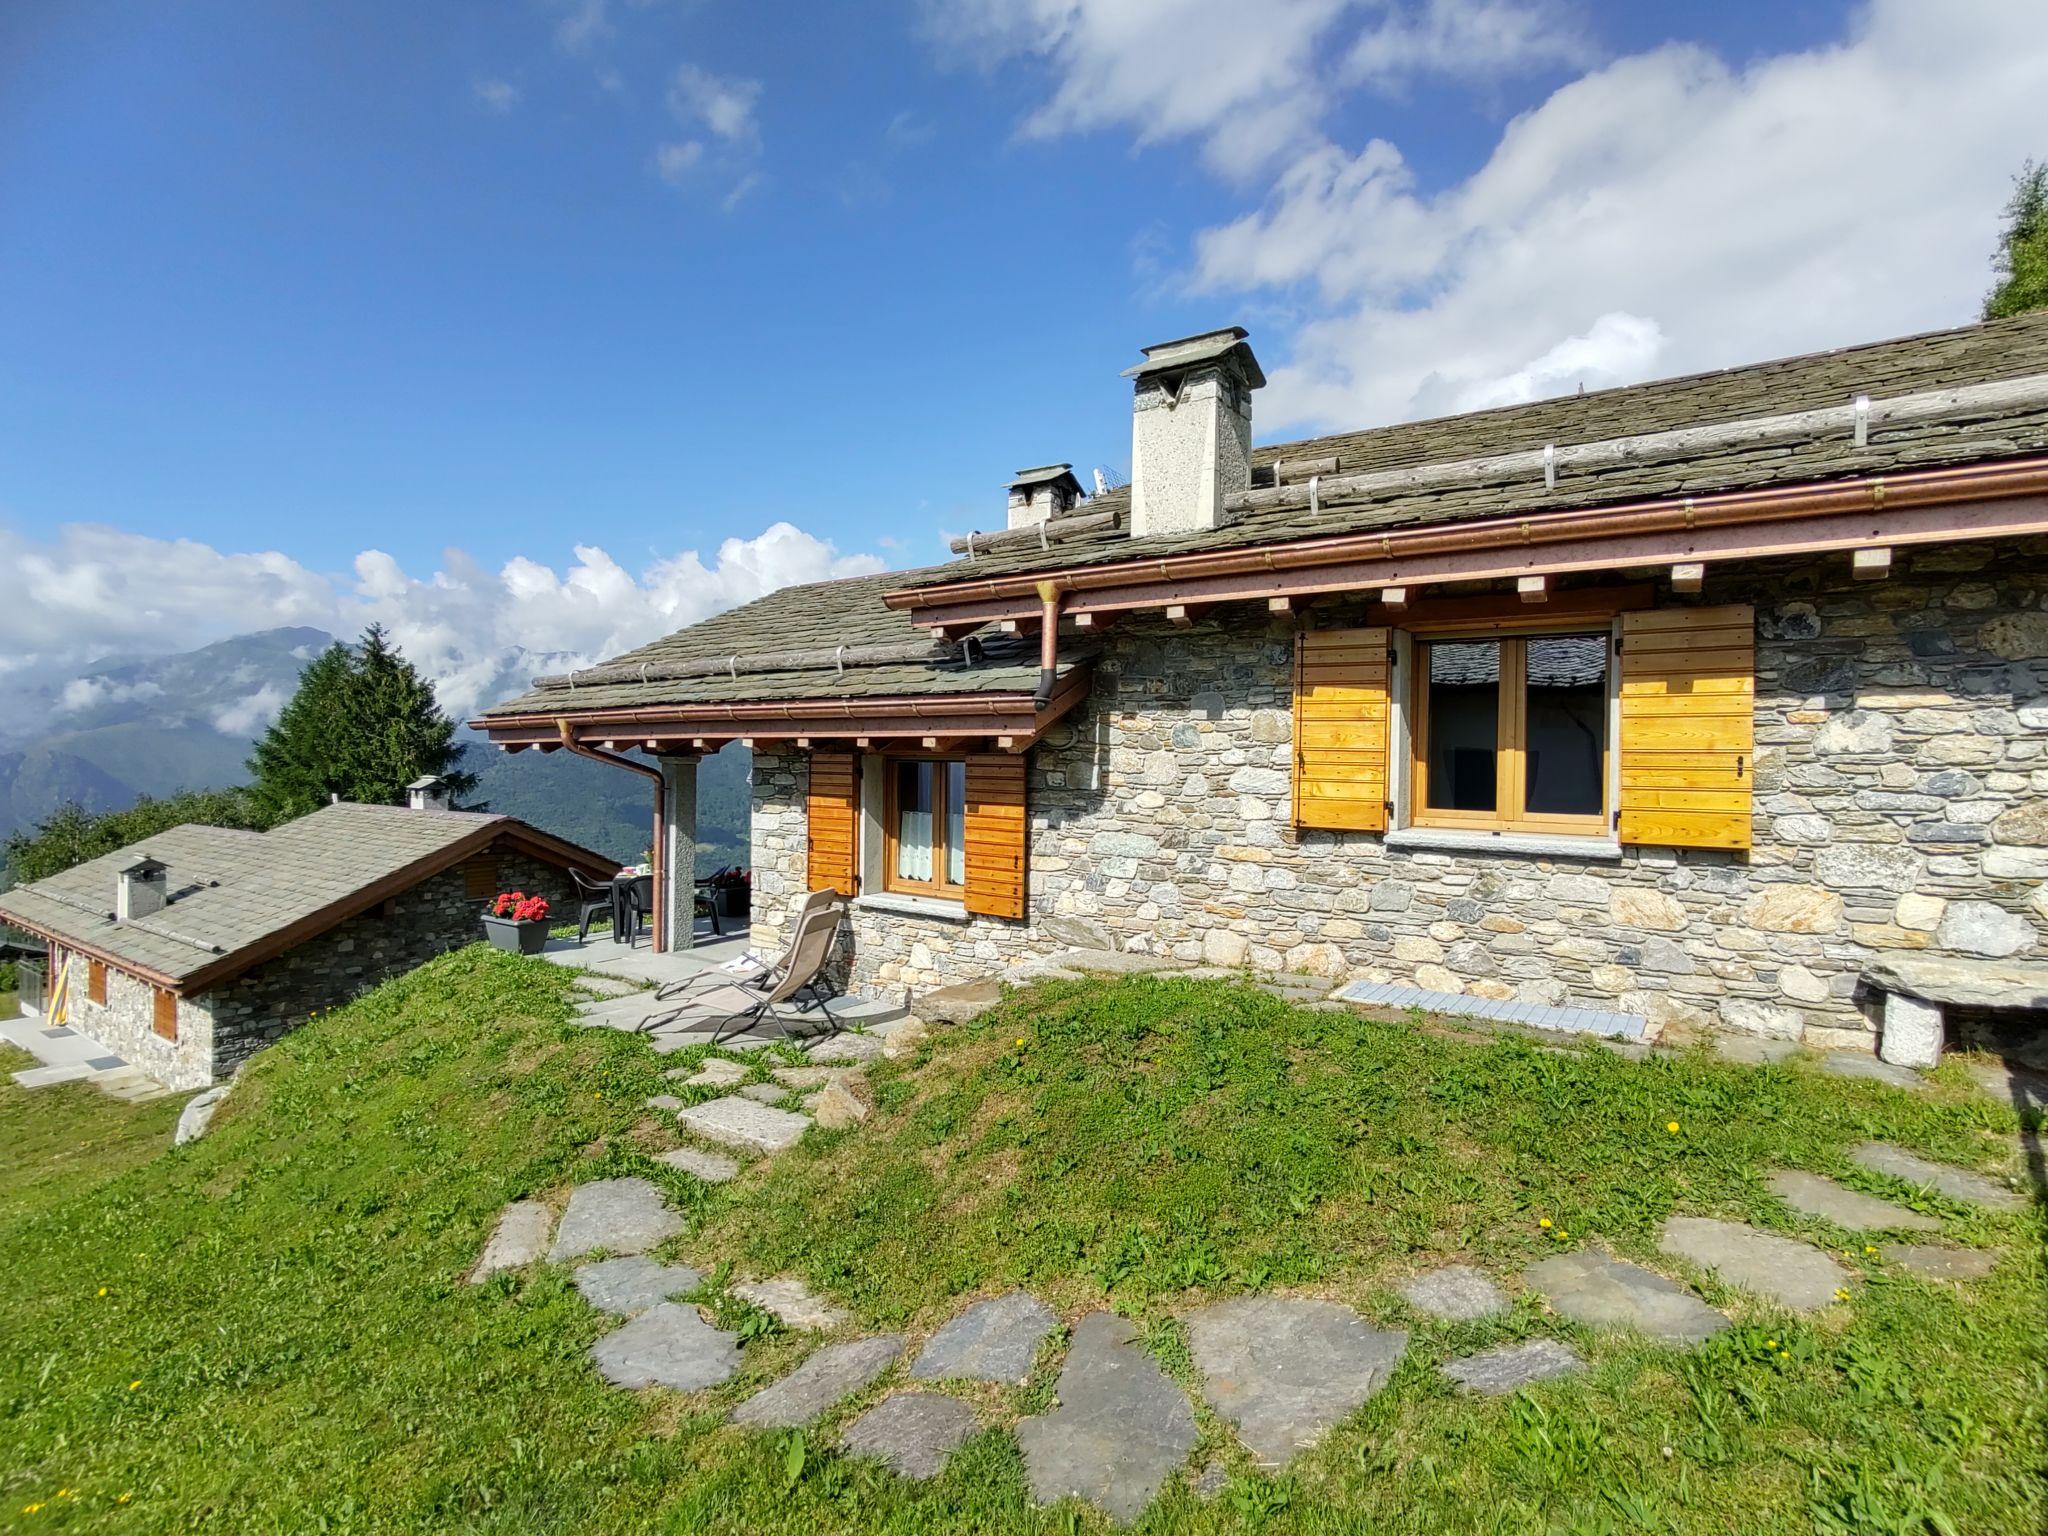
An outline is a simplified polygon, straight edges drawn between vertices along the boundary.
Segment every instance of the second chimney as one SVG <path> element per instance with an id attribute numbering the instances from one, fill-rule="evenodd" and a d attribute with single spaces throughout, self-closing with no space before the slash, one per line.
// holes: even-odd
<path id="1" fill-rule="evenodd" d="M 1008 488 L 1008 528 L 1016 528 L 1037 525 L 1071 510 L 1081 496 L 1082 488 L 1069 463 L 1061 463 L 1018 470 Z"/>
<path id="2" fill-rule="evenodd" d="M 1266 381 L 1240 327 L 1232 327 L 1143 348 L 1145 361 L 1124 373 L 1134 380 L 1131 531 L 1135 537 L 1217 528 L 1226 520 L 1225 498 L 1250 486 L 1252 392 Z"/>
<path id="3" fill-rule="evenodd" d="M 438 775 L 427 775 L 407 786 L 408 806 L 414 810 L 449 810 L 450 797 L 446 779 Z"/>
<path id="4" fill-rule="evenodd" d="M 144 854 L 122 866 L 117 872 L 115 915 L 118 922 L 126 922 L 162 911 L 168 900 L 168 870 L 166 865 Z"/>

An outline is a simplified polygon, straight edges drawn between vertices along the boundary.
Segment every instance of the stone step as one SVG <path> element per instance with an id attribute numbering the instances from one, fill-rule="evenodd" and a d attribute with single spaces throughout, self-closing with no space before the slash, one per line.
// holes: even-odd
<path id="1" fill-rule="evenodd" d="M 812 1123 L 808 1116 L 766 1105 L 738 1095 L 730 1095 L 682 1110 L 677 1118 L 684 1127 L 707 1140 L 751 1150 L 774 1153 L 794 1145 Z"/>

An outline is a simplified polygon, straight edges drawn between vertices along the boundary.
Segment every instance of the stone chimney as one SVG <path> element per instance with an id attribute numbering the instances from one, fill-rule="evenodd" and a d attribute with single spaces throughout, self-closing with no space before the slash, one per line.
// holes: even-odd
<path id="1" fill-rule="evenodd" d="M 1251 391 L 1263 386 L 1266 380 L 1239 326 L 1142 348 L 1146 361 L 1124 372 L 1134 383 L 1131 532 L 1138 537 L 1216 528 L 1226 520 L 1225 497 L 1249 487 L 1251 443 Z"/>
<path id="2" fill-rule="evenodd" d="M 428 775 L 416 780 L 407 787 L 408 805 L 411 810 L 447 810 L 450 806 L 450 795 L 445 777 L 437 775 Z"/>
<path id="3" fill-rule="evenodd" d="M 126 922 L 151 915 L 162 910 L 168 903 L 168 870 L 166 865 L 143 854 L 122 866 L 117 872 L 115 911 L 117 921 Z"/>
<path id="4" fill-rule="evenodd" d="M 1082 488 L 1069 463 L 1061 463 L 1018 470 L 1008 489 L 1008 527 L 1012 529 L 1040 524 L 1071 510 L 1081 497 Z"/>

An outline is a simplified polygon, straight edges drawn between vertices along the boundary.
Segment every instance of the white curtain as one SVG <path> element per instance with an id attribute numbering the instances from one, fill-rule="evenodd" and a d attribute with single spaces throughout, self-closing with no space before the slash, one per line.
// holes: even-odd
<path id="1" fill-rule="evenodd" d="M 964 887 L 966 876 L 964 845 L 965 815 L 965 762 L 948 762 L 946 766 L 946 793 L 944 799 L 946 818 L 946 858 L 947 884 Z"/>
<path id="2" fill-rule="evenodd" d="M 898 813 L 896 877 L 906 880 L 928 882 L 932 877 L 932 824 L 934 765 L 928 762 L 906 762 L 898 765 L 897 805 Z"/>

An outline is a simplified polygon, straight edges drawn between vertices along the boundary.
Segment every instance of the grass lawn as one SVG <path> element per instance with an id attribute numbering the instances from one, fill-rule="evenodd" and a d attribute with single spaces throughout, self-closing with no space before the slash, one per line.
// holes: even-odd
<path id="1" fill-rule="evenodd" d="M 746 1433 L 722 1424 L 731 1405 L 800 1359 L 805 1345 L 769 1329 L 749 1343 L 741 1376 L 696 1399 L 603 1388 L 582 1353 L 605 1328 L 556 1270 L 469 1287 L 460 1280 L 505 1201 L 624 1171 L 657 1179 L 693 1219 L 674 1253 L 706 1270 L 800 1274 L 874 1328 L 926 1333 L 975 1296 L 1027 1284 L 1066 1318 L 1105 1304 L 1136 1319 L 1166 1367 L 1194 1387 L 1177 1313 L 1250 1288 L 1332 1297 L 1413 1335 L 1390 1387 L 1280 1476 L 1259 1475 L 1204 1405 L 1195 1468 L 1221 1454 L 1233 1476 L 1213 1503 L 1173 1483 L 1137 1528 L 1154 1532 L 2022 1532 L 2042 1529 L 2047 1282 L 2038 1213 L 1996 1217 L 1930 1198 L 1952 1241 L 1999 1248 L 1999 1269 L 1964 1291 L 1901 1277 L 1862 1252 L 1866 1238 L 1793 1217 L 1763 1189 L 1770 1167 L 1801 1166 L 1899 1197 L 1843 1156 L 1872 1136 L 1996 1175 L 2017 1171 L 2017 1117 L 1949 1065 L 1930 1094 L 1693 1057 L 1630 1063 L 1594 1046 L 1566 1051 L 1282 1005 L 1242 986 L 1148 979 L 1044 985 L 965 1029 L 941 1031 L 920 1064 L 876 1064 L 877 1115 L 861 1128 L 824 1133 L 726 1187 L 699 1186 L 646 1157 L 673 1139 L 640 1105 L 689 1054 L 656 1058 L 641 1039 L 576 1027 L 560 969 L 478 947 L 441 960 L 299 1031 L 257 1059 L 204 1142 L 169 1150 L 178 1101 L 123 1107 L 85 1089 L 0 1090 L 0 1530 L 813 1533 L 1062 1532 L 1102 1528 L 1092 1512 L 1028 1505 L 1009 1423 L 1050 1403 L 1057 1349 L 1027 1387 L 977 1396 L 989 1424 L 929 1486 L 825 1453 L 832 1427 L 893 1384 L 888 1377 L 808 1437 Z M 1671 1211 L 1725 1215 L 1824 1242 L 1864 1277 L 1851 1302 L 1796 1320 L 1689 1275 L 1739 1326 L 1685 1353 L 1577 1331 L 1525 1296 L 1506 1319 L 1451 1326 L 1417 1318 L 1392 1289 L 1407 1274 L 1459 1257 L 1512 1282 L 1528 1260 L 1591 1240 L 1661 1268 L 1653 1234 Z M 1592 1369 L 1505 1401 L 1457 1396 L 1435 1374 L 1437 1362 L 1507 1338 L 1568 1337 Z"/>

